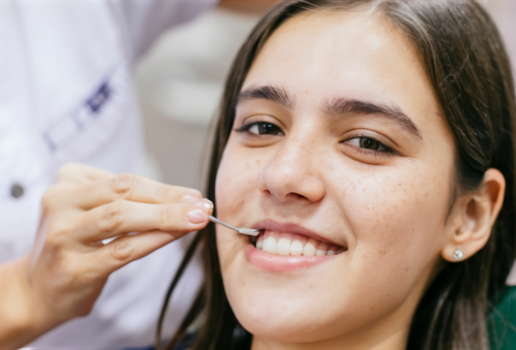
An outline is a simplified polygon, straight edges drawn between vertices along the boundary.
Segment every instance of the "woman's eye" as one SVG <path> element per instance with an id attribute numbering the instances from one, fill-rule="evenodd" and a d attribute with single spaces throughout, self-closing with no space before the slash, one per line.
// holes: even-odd
<path id="1" fill-rule="evenodd" d="M 275 125 L 271 123 L 263 122 L 257 122 L 247 126 L 247 129 L 250 133 L 258 135 L 283 135 L 283 133 L 281 129 Z"/>
<path id="2" fill-rule="evenodd" d="M 383 150 L 385 147 L 378 141 L 374 139 L 363 137 L 362 136 L 359 140 L 360 147 L 363 148 L 373 150 Z"/>
<path id="3" fill-rule="evenodd" d="M 388 152 L 391 150 L 383 144 L 377 140 L 372 138 L 366 137 L 357 137 L 352 139 L 351 139 L 347 142 L 349 142 L 353 145 L 359 148 L 369 150 L 371 151 Z"/>

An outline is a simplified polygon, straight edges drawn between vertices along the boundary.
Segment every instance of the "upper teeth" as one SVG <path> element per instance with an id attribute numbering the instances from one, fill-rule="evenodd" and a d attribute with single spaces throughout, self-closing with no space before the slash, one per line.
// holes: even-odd
<path id="1" fill-rule="evenodd" d="M 271 235 L 266 235 L 265 239 L 263 234 L 260 235 L 256 243 L 256 248 L 271 254 L 281 255 L 285 256 L 289 255 L 298 256 L 302 255 L 305 256 L 314 256 L 333 255 L 341 252 L 344 248 L 339 247 L 310 238 L 303 244 L 302 240 L 296 239 L 292 240 L 286 237 L 275 237 Z"/>

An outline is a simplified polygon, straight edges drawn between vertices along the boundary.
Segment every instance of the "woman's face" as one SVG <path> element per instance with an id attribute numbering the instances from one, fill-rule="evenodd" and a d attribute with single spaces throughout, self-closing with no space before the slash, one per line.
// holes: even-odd
<path id="1" fill-rule="evenodd" d="M 242 88 L 236 111 L 235 122 L 220 165 L 216 182 L 216 205 L 219 218 L 233 225 L 263 230 L 257 243 L 222 227 L 217 227 L 217 242 L 224 283 L 230 304 L 242 325 L 264 344 L 324 341 L 327 349 L 345 339 L 349 342 L 366 337 L 372 342 L 397 334 L 406 339 L 412 315 L 426 284 L 439 263 L 449 205 L 454 165 L 454 144 L 419 59 L 404 34 L 377 15 L 355 11 L 349 12 L 302 14 L 286 22 L 268 40 L 253 64 Z"/>

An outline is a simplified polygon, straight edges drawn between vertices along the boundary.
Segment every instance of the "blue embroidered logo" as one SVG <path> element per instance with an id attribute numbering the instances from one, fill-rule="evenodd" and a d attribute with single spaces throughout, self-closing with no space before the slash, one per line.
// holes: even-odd
<path id="1" fill-rule="evenodd" d="M 102 108 L 109 99 L 111 95 L 111 89 L 108 82 L 104 82 L 97 90 L 94 95 L 87 100 L 86 103 L 89 107 L 92 113 L 98 114 Z"/>
<path id="2" fill-rule="evenodd" d="M 80 133 L 88 124 L 99 116 L 101 111 L 113 95 L 113 89 L 108 78 L 103 81 L 77 110 L 60 119 L 54 123 L 44 132 L 43 136 L 52 151 L 56 150 L 75 140 Z"/>

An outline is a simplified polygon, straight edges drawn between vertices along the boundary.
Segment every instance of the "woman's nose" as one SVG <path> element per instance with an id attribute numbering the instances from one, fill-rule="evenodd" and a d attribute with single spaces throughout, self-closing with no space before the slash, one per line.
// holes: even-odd
<path id="1" fill-rule="evenodd" d="M 263 193 L 269 193 L 281 202 L 303 199 L 312 202 L 318 202 L 323 199 L 326 193 L 326 188 L 323 180 L 321 176 L 321 163 L 315 149 L 309 145 L 299 140 L 292 140 L 284 143 L 268 164 L 263 168 L 259 176 L 258 183 L 259 190 Z"/>

